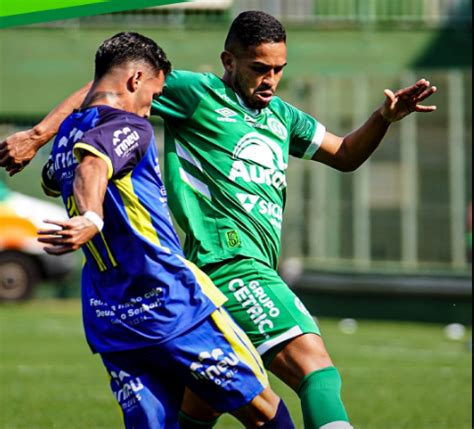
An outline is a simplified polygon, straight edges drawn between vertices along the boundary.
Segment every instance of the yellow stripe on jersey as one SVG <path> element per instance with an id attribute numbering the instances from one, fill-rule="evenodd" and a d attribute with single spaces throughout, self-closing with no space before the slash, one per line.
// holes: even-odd
<path id="1" fill-rule="evenodd" d="M 102 272 L 107 271 L 107 267 L 100 254 L 100 253 L 91 240 L 86 245 L 93 257 L 97 264 L 100 271 Z M 72 194 L 67 200 L 67 210 L 70 217 L 81 216 L 77 207 L 76 200 Z"/>
<path id="2" fill-rule="evenodd" d="M 218 328 L 223 334 L 240 360 L 249 366 L 260 383 L 265 387 L 269 387 L 269 382 L 268 377 L 264 369 L 263 362 L 254 347 L 250 342 L 242 342 L 245 335 L 241 330 L 224 310 L 218 309 L 210 316 Z"/>
<path id="3" fill-rule="evenodd" d="M 100 234 L 102 239 L 108 255 L 111 263 L 114 268 L 116 268 L 118 265 L 115 258 L 114 257 L 106 240 L 103 233 Z"/>
<path id="4" fill-rule="evenodd" d="M 114 181 L 114 183 L 120 193 L 124 206 L 126 212 L 131 225 L 134 230 L 154 244 L 161 247 L 161 245 L 158 234 L 152 222 L 151 215 L 141 203 L 137 195 L 135 194 L 132 181 L 132 171 L 129 174 L 122 178 Z"/>
<path id="5" fill-rule="evenodd" d="M 191 262 L 183 258 L 180 258 L 193 273 L 204 294 L 211 300 L 216 307 L 220 307 L 228 300 L 226 296 L 217 288 L 209 277 L 201 270 L 195 265 Z"/>
<path id="6" fill-rule="evenodd" d="M 99 252 L 95 246 L 92 242 L 93 241 L 89 241 L 86 245 L 93 257 L 97 264 L 100 271 L 103 272 L 107 271 L 107 267 L 102 258 Z"/>
<path id="7" fill-rule="evenodd" d="M 99 151 L 99 150 L 92 146 L 82 142 L 79 142 L 74 145 L 73 151 L 74 155 L 79 162 L 81 162 L 83 158 L 81 154 L 81 150 L 86 151 L 96 156 L 106 162 L 108 169 L 108 181 L 112 178 L 114 172 L 112 162 L 110 158 L 105 154 Z"/>

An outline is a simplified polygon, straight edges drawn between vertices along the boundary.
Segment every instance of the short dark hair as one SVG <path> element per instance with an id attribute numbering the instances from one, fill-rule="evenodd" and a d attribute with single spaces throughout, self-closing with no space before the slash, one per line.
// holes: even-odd
<path id="1" fill-rule="evenodd" d="M 253 46 L 258 46 L 264 43 L 275 43 L 286 42 L 286 31 L 282 23 L 273 16 L 261 11 L 247 11 L 240 14 L 233 22 L 229 31 L 225 44 L 225 50 L 231 50 L 237 44 L 245 48 Z"/>
<path id="2" fill-rule="evenodd" d="M 153 40 L 135 32 L 121 32 L 108 39 L 103 42 L 96 52 L 95 63 L 95 78 L 96 80 L 101 78 L 115 67 L 122 65 L 128 62 L 138 62 L 142 61 L 152 67 L 156 72 L 163 71 L 165 75 L 169 74 L 172 68 L 171 64 L 162 48 L 156 44 Z"/>

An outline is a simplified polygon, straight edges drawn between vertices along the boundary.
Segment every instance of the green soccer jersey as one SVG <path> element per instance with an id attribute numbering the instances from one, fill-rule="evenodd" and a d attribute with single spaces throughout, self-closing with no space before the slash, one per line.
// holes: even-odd
<path id="1" fill-rule="evenodd" d="M 286 175 L 290 153 L 294 157 L 311 159 L 325 136 L 325 127 L 303 112 L 275 97 L 267 108 L 260 111 L 253 111 L 247 108 L 232 88 L 215 75 L 176 71 L 168 77 L 162 97 L 153 103 L 152 113 L 162 116 L 165 121 L 165 174 L 170 206 L 180 226 L 186 233 L 185 252 L 187 257 L 198 265 L 203 266 L 239 256 L 254 258 L 276 269 L 279 254 L 283 212 L 285 204 L 287 183 Z"/>

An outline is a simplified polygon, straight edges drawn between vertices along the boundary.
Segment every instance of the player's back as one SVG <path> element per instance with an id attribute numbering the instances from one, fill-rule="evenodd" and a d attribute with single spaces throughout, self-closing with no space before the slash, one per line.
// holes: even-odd
<path id="1" fill-rule="evenodd" d="M 104 230 L 84 247 L 86 262 L 83 271 L 82 293 L 87 337 L 95 351 L 121 350 L 143 346 L 176 336 L 211 313 L 216 308 L 204 291 L 202 282 L 197 281 L 193 268 L 184 260 L 178 239 L 169 214 L 166 194 L 161 177 L 156 146 L 151 125 L 145 119 L 133 114 L 104 106 L 100 106 L 73 113 L 62 125 L 54 145 L 44 180 L 47 187 L 56 188 L 60 193 L 71 217 L 79 214 L 73 194 L 73 186 L 78 160 L 87 155 L 97 156 L 107 164 L 109 180 L 103 205 L 104 213 Z M 219 305 L 223 300 L 217 299 Z"/>

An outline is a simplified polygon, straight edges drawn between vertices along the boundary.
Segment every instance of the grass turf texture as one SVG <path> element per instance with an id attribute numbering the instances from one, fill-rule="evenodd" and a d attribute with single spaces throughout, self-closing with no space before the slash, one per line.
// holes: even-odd
<path id="1" fill-rule="evenodd" d="M 320 323 L 329 348 L 342 374 L 344 381 L 344 398 L 356 427 L 364 429 L 462 429 L 471 427 L 472 382 L 471 355 L 466 342 L 453 342 L 444 337 L 443 326 L 378 322 L 360 322 L 358 331 L 353 335 L 344 335 L 338 328 L 337 321 L 323 319 Z M 112 429 L 122 427 L 119 413 L 107 384 L 107 377 L 98 357 L 91 355 L 83 337 L 79 302 L 74 300 L 64 301 L 37 300 L 23 305 L 0 305 L 0 429 L 48 429 L 55 428 L 84 429 Z M 274 387 L 287 401 L 299 429 L 303 428 L 297 397 L 277 380 L 272 380 Z M 228 429 L 241 427 L 230 417 L 224 417 L 218 427 Z"/>

